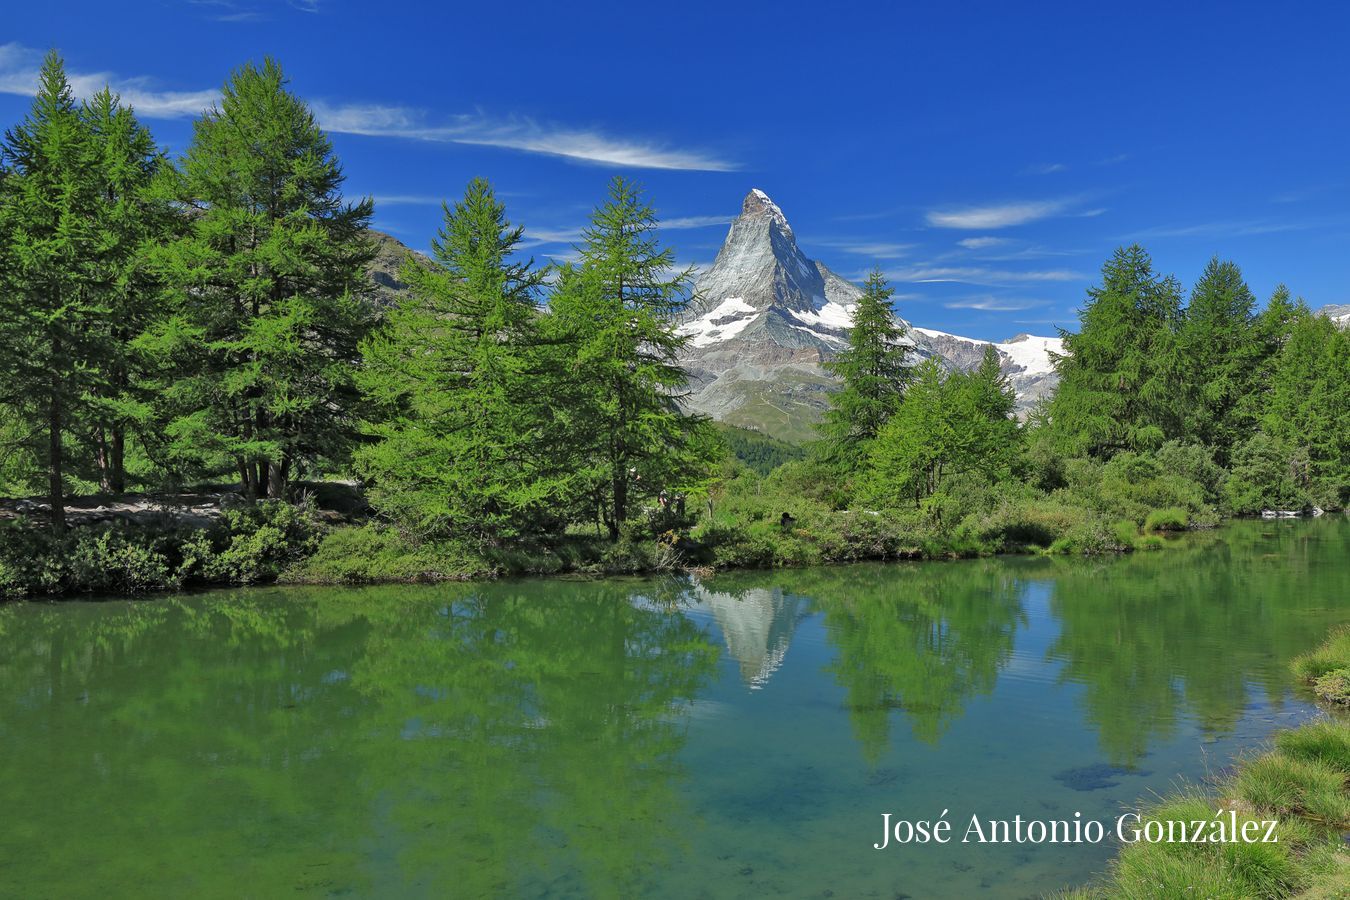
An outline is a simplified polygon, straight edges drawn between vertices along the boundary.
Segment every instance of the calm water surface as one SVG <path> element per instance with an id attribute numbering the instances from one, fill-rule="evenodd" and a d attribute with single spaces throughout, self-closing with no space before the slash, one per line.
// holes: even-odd
<path id="1" fill-rule="evenodd" d="M 882 812 L 928 819 L 947 809 L 959 835 L 970 818 L 1113 818 L 1139 798 L 1222 769 L 1277 729 L 1317 714 L 1288 679 L 1286 661 L 1350 618 L 1350 522 L 1243 523 L 1163 552 L 1113 560 L 1009 559 L 732 574 L 696 581 L 535 582 L 361 589 L 264 589 L 138 602 L 0 606 L 0 895 L 18 897 L 487 897 L 1024 897 L 1087 879 L 1111 857 L 1113 845 L 927 845 L 876 851 Z"/>

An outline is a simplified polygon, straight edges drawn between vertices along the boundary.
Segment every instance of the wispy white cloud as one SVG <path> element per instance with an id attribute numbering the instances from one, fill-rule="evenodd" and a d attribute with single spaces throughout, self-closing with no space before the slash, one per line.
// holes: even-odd
<path id="1" fill-rule="evenodd" d="M 928 224 L 935 227 L 972 230 L 997 229 L 1025 224 L 1065 213 L 1072 205 L 1073 201 L 1064 199 L 1054 200 L 1032 201 L 968 207 L 958 209 L 932 210 L 926 216 Z"/>
<path id="2" fill-rule="evenodd" d="M 572 245 L 582 240 L 585 226 L 556 227 L 552 228 L 536 227 L 526 225 L 521 248 L 556 245 Z M 658 221 L 660 229 L 694 229 L 713 225 L 728 224 L 731 218 L 725 216 L 690 216 Z M 382 201 L 377 197 L 377 204 Z"/>
<path id="3" fill-rule="evenodd" d="M 1136 240 L 1159 238 L 1214 237 L 1243 237 L 1306 230 L 1338 224 L 1345 221 L 1344 216 L 1300 221 L 1252 220 L 1224 220 L 1181 226 L 1163 226 L 1145 229 L 1127 235 L 1125 239 Z"/>
<path id="4" fill-rule="evenodd" d="M 879 259 L 894 259 L 906 256 L 915 248 L 914 244 L 902 243 L 836 240 L 830 241 L 816 242 L 826 247 L 847 253 Z"/>
<path id="5" fill-rule="evenodd" d="M 726 225 L 730 224 L 732 217 L 724 215 L 713 215 L 709 216 L 699 216 L 677 217 L 659 220 L 659 227 L 663 229 L 695 229 L 707 227 Z"/>
<path id="6" fill-rule="evenodd" d="M 616 137 L 596 130 L 541 123 L 527 118 L 494 119 L 480 113 L 453 116 L 443 123 L 432 123 L 424 112 L 397 105 L 367 104 L 335 104 L 318 101 L 310 103 L 322 126 L 330 132 L 471 145 L 481 145 L 560 157 L 578 162 L 634 168 L 715 171 L 733 171 L 737 164 L 703 152 L 668 147 L 654 141 Z M 146 76 L 121 76 L 108 72 L 83 73 L 70 70 L 66 73 L 77 96 L 87 97 L 108 85 L 142 116 L 150 118 L 196 117 L 219 100 L 218 90 L 173 91 L 160 89 Z M 0 93 L 30 96 L 35 92 L 42 53 L 12 42 L 0 46 Z M 317 12 L 317 3 L 305 3 L 303 7 Z"/>
<path id="7" fill-rule="evenodd" d="M 962 239 L 956 243 L 960 246 L 972 250 L 984 249 L 1006 244 L 1010 241 L 1006 238 L 988 236 Z"/>
<path id="8" fill-rule="evenodd" d="M 1030 300 L 1011 298 L 1002 298 L 987 294 L 981 296 L 977 296 L 945 301 L 942 305 L 949 309 L 966 309 L 982 311 L 1011 312 L 1027 310 L 1047 305 L 1047 301 Z"/>
<path id="9" fill-rule="evenodd" d="M 582 227 L 562 228 L 549 229 L 526 226 L 521 245 L 522 249 L 538 246 L 561 244 L 566 245 L 572 245 L 581 240 L 583 231 Z"/>
<path id="10" fill-rule="evenodd" d="M 178 118 L 196 116 L 217 101 L 219 94 L 216 90 L 185 91 L 162 90 L 155 87 L 153 80 L 146 77 L 119 77 L 109 72 L 80 73 L 68 71 L 67 75 L 74 93 L 80 97 L 87 98 L 108 86 L 119 94 L 124 102 L 133 106 L 140 115 L 151 118 Z M 35 94 L 42 57 L 41 52 L 13 43 L 0 45 L 0 93 L 27 96 Z"/>
<path id="11" fill-rule="evenodd" d="M 886 274 L 892 280 L 900 282 L 925 283 L 960 283 L 993 286 L 1029 282 L 1065 282 L 1081 279 L 1081 274 L 1067 270 L 1035 270 L 1025 271 L 972 267 L 917 266 L 904 269 L 890 271 Z"/>
<path id="12" fill-rule="evenodd" d="M 543 124 L 528 118 L 493 119 L 481 114 L 457 115 L 443 123 L 431 123 L 421 111 L 401 106 L 374 104 L 332 105 L 316 101 L 311 104 L 324 128 L 332 132 L 425 141 L 489 146 L 557 156 L 585 163 L 641 168 L 713 171 L 733 171 L 738 167 L 733 163 L 701 152 L 669 148 L 654 142 L 612 137 L 598 131 Z"/>
<path id="13" fill-rule="evenodd" d="M 444 202 L 443 198 L 430 195 L 408 195 L 386 194 L 377 194 L 372 197 L 377 207 L 390 206 L 415 205 L 440 206 Z"/>
<path id="14" fill-rule="evenodd" d="M 1046 175 L 1059 173 L 1068 170 L 1067 164 L 1056 162 L 1031 166 L 1023 170 L 1023 174 L 1030 175 Z"/>
<path id="15" fill-rule="evenodd" d="M 1081 209 L 1081 205 L 1088 197 L 1080 196 L 1034 201 L 1024 201 L 934 210 L 928 212 L 926 218 L 928 225 L 935 227 L 968 230 L 991 230 L 1021 225 L 1057 216 L 1094 217 L 1107 212 L 1106 208 Z"/>

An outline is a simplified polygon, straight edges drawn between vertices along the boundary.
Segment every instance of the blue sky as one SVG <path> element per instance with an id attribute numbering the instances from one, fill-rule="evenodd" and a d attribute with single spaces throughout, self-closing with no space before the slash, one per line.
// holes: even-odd
<path id="1" fill-rule="evenodd" d="M 376 197 L 376 224 L 421 249 L 439 225 L 439 203 L 477 174 L 492 179 L 540 258 L 563 257 L 612 173 L 634 176 L 648 188 L 682 262 L 710 263 L 745 192 L 762 187 L 783 207 L 807 253 L 851 277 L 878 263 L 893 279 L 899 312 L 919 325 L 990 339 L 1073 326 L 1085 292 L 1113 247 L 1138 240 L 1189 287 L 1211 255 L 1235 259 L 1262 300 L 1282 281 L 1313 305 L 1350 302 L 1350 72 L 1344 62 L 1350 7 L 1343 4 L 977 4 L 601 3 L 373 3 L 354 0 L 127 0 L 117 3 L 12 4 L 0 29 L 0 123 L 21 118 L 41 51 L 56 46 L 82 90 L 107 81 L 134 103 L 163 145 L 180 152 L 191 134 L 191 120 L 237 64 L 275 55 L 331 132 L 346 167 L 349 191 Z"/>

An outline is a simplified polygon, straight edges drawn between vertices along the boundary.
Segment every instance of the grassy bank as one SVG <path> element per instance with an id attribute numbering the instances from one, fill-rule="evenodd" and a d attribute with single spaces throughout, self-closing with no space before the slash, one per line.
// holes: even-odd
<path id="1" fill-rule="evenodd" d="M 878 510 L 840 508 L 814 484 L 809 468 L 786 466 L 766 478 L 748 470 L 722 484 L 685 516 L 652 510 L 629 522 L 615 542 L 589 528 L 574 526 L 563 535 L 491 545 L 421 540 L 379 520 L 334 520 L 331 509 L 325 518 L 310 504 L 234 502 L 209 524 L 165 517 L 82 525 L 55 537 L 39 522 L 20 519 L 0 523 L 0 596 L 10 598 L 73 595 L 130 595 L 207 586 L 268 583 L 359 584 L 475 579 L 505 576 L 575 574 L 594 576 L 655 573 L 694 569 L 785 568 L 873 560 L 962 558 L 1007 553 L 1104 554 L 1164 547 L 1162 533 L 1217 522 L 1211 512 L 1179 505 L 1099 508 L 1076 496 L 987 490 L 916 508 Z"/>
<path id="2" fill-rule="evenodd" d="M 1332 718 L 1276 734 L 1271 750 L 1242 760 L 1210 790 L 1183 789 L 1141 812 L 1141 822 L 1186 823 L 1236 813 L 1237 822 L 1277 820 L 1276 843 L 1134 843 L 1125 847 L 1100 882 L 1065 895 L 1069 898 L 1253 898 L 1325 898 L 1350 896 L 1350 858 L 1343 836 L 1350 827 L 1350 722 Z M 1317 649 L 1293 661 L 1293 672 L 1321 698 L 1344 705 L 1344 692 L 1326 689 L 1330 675 L 1341 679 L 1350 674 L 1350 630 L 1339 630 Z"/>

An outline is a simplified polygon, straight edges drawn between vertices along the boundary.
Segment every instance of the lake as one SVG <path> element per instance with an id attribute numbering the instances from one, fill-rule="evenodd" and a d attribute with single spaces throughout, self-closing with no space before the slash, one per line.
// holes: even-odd
<path id="1" fill-rule="evenodd" d="M 1281 729 L 1319 714 L 1289 677 L 1287 662 L 1350 617 L 1350 521 L 1329 516 L 1314 522 L 1248 522 L 1185 537 L 1165 551 L 1108 559 L 1012 558 L 721 574 L 703 579 L 556 580 L 361 588 L 266 588 L 130 601 L 0 606 L 0 895 L 18 897 L 190 896 L 569 897 L 1025 897 L 1084 881 L 1108 863 L 1115 844 L 960 844 L 969 819 L 1114 819 L 1140 798 L 1219 771 Z M 876 849 L 883 814 L 930 820 L 947 810 L 957 841 Z"/>

